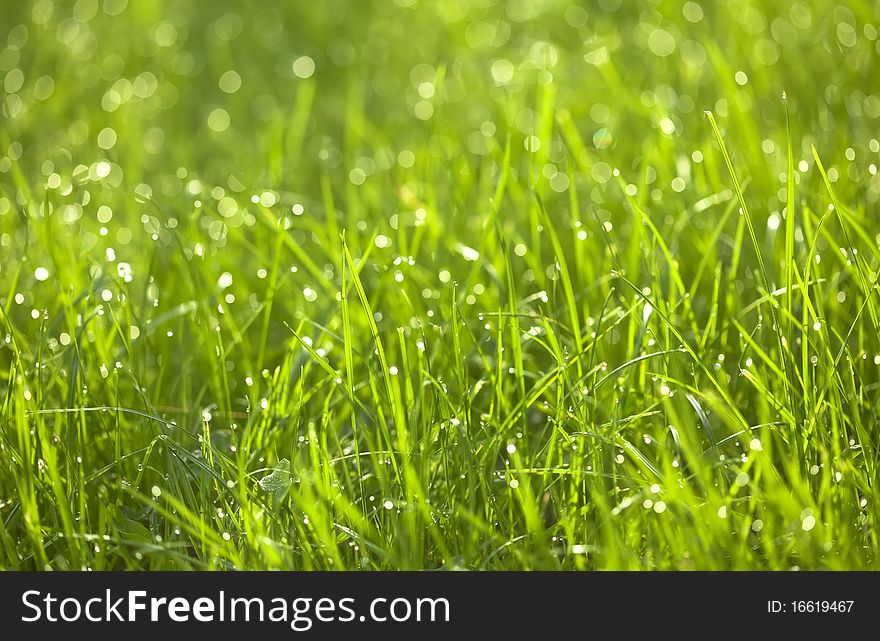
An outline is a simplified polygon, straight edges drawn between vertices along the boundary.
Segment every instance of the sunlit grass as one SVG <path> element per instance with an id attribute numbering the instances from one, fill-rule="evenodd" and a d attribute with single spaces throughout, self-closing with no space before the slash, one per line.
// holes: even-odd
<path id="1" fill-rule="evenodd" d="M 422 1 L 289 3 L 76 1 L 6 2 L 0 10 L 0 394 L 0 567 L 7 569 L 869 569 L 876 555 L 877 456 L 880 403 L 880 304 L 878 300 L 878 15 L 870 3 L 696 2 Z"/>

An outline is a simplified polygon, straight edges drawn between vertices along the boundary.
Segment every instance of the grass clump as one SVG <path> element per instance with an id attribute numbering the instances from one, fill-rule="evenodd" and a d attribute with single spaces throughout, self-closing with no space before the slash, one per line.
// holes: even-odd
<path id="1" fill-rule="evenodd" d="M 0 165 L 0 567 L 7 569 L 868 569 L 875 560 L 880 349 L 878 286 L 878 6 L 863 2 L 664 2 L 464 1 L 288 4 L 37 0 L 3 5 L 0 62 L 3 89 Z"/>

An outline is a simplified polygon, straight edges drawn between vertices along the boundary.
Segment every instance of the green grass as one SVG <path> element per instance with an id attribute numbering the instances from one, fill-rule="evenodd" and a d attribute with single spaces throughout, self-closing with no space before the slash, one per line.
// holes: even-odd
<path id="1" fill-rule="evenodd" d="M 879 3 L 601 1 L 579 5 L 559 0 L 248 2 L 35 1 L 3 3 L 0 26 L 0 569 L 870 569 L 877 555 L 878 449 L 880 445 L 880 177 Z"/>

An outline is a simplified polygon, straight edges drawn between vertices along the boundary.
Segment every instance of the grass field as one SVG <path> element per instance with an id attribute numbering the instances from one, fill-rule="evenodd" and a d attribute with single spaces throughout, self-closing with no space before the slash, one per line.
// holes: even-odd
<path id="1" fill-rule="evenodd" d="M 286 2 L 4 1 L 0 14 L 0 569 L 871 569 L 878 554 L 878 448 L 880 444 L 880 141 L 880 3 L 853 2 L 442 0 Z"/>

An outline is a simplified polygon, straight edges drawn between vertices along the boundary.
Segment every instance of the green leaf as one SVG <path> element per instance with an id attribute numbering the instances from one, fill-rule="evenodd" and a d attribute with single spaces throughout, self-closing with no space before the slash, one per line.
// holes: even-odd
<path id="1" fill-rule="evenodd" d="M 258 482 L 262 490 L 270 494 L 272 501 L 273 509 L 277 510 L 289 492 L 292 480 L 291 464 L 288 458 L 281 459 L 272 472 L 262 478 Z"/>

